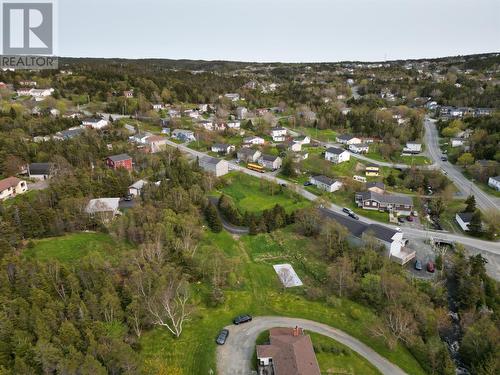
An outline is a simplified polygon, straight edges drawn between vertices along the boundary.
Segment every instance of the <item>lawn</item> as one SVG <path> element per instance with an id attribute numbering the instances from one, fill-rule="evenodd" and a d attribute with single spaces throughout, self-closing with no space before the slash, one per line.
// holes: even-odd
<path id="1" fill-rule="evenodd" d="M 231 248 L 230 252 L 238 252 L 235 258 L 240 261 L 237 267 L 237 285 L 225 288 L 225 305 L 215 308 L 207 308 L 199 304 L 191 319 L 185 326 L 182 336 L 175 340 L 165 329 L 157 328 L 144 333 L 140 340 L 142 358 L 148 363 L 158 362 L 172 369 L 177 369 L 179 374 L 205 374 L 216 371 L 216 350 L 215 337 L 221 328 L 230 324 L 233 317 L 242 313 L 249 313 L 258 316 L 269 315 L 297 317 L 318 321 L 343 330 L 362 341 L 410 374 L 425 374 L 419 365 L 407 350 L 399 346 L 392 352 L 379 340 L 367 334 L 371 325 L 378 319 L 370 309 L 348 300 L 342 300 L 335 306 L 329 306 L 322 302 L 315 302 L 307 300 L 302 296 L 304 288 L 309 288 L 319 265 L 306 270 L 297 264 L 301 261 L 294 254 L 302 250 L 304 261 L 307 257 L 307 263 L 315 264 L 312 248 L 306 246 L 308 241 L 295 236 L 285 230 L 277 233 L 260 235 L 255 237 L 245 236 L 239 241 L 224 233 L 212 234 L 207 232 L 202 241 L 208 252 L 215 243 Z M 304 287 L 284 291 L 279 282 L 271 266 L 286 259 L 291 263 L 305 283 Z M 321 362 L 330 367 L 333 359 L 344 360 L 338 366 L 344 368 L 361 369 L 366 368 L 368 374 L 377 372 L 369 372 L 369 366 L 364 368 L 357 357 L 345 355 L 345 358 L 321 358 Z M 196 300 L 200 301 L 207 288 L 202 284 L 195 284 L 193 291 Z M 156 374 L 154 369 L 145 373 Z M 204 251 L 202 245 L 199 252 Z"/>
<path id="2" fill-rule="evenodd" d="M 318 129 L 306 127 L 296 127 L 298 128 L 293 128 L 290 130 L 294 131 L 307 135 L 313 139 L 319 140 L 325 142 L 335 142 L 336 140 L 337 133 L 334 131 L 330 129 Z"/>
<path id="3" fill-rule="evenodd" d="M 375 367 L 364 358 L 344 345 L 328 337 L 315 333 L 310 333 L 309 332 L 320 368 L 321 374 L 341 374 L 364 375 L 376 375 L 380 373 Z"/>
<path id="4" fill-rule="evenodd" d="M 58 237 L 49 238 L 33 241 L 33 246 L 28 246 L 24 251 L 24 256 L 28 258 L 44 261 L 56 259 L 64 263 L 73 264 L 82 258 L 88 255 L 98 255 L 110 261 L 118 261 L 121 252 L 129 250 L 132 247 L 114 240 L 111 236 L 102 233 L 80 232 Z"/>
<path id="5" fill-rule="evenodd" d="M 233 172 L 223 177 L 226 184 L 218 193 L 224 193 L 232 198 L 239 209 L 243 211 L 256 212 L 260 212 L 263 210 L 273 208 L 276 204 L 280 204 L 288 212 L 309 206 L 309 202 L 300 196 L 276 184 L 254 177 L 241 173 Z"/>

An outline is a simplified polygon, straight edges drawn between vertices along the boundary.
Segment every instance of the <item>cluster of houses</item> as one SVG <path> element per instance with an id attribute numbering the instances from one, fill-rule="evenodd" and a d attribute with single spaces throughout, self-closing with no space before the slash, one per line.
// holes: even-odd
<path id="1" fill-rule="evenodd" d="M 441 106 L 435 106 L 439 113 L 439 116 L 445 118 L 454 118 L 473 117 L 477 117 L 488 116 L 492 115 L 495 109 L 491 108 L 477 108 L 463 107 Z"/>

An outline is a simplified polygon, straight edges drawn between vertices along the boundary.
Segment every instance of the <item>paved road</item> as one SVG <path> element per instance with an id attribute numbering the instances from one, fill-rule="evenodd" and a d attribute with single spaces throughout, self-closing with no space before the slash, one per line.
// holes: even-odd
<path id="1" fill-rule="evenodd" d="M 253 353 L 255 349 L 255 342 L 258 335 L 262 332 L 274 327 L 293 327 L 298 326 L 303 328 L 307 331 L 318 333 L 331 338 L 345 345 L 362 356 L 377 368 L 382 374 L 395 375 L 402 375 L 406 373 L 370 348 L 366 345 L 344 332 L 321 323 L 303 319 L 280 317 L 257 317 L 252 322 L 237 326 L 234 325 L 226 327 L 230 332 L 226 344 L 218 347 L 217 352 L 218 375 L 247 375 L 251 374 L 252 360 Z"/>
<path id="2" fill-rule="evenodd" d="M 244 235 L 249 233 L 249 228 L 234 225 L 225 220 L 225 219 L 222 215 L 217 206 L 218 202 L 218 198 L 216 197 L 209 197 L 209 199 L 215 206 L 223 227 L 225 230 L 232 234 L 237 235 Z"/>
<path id="3" fill-rule="evenodd" d="M 491 265 L 489 270 L 495 271 L 491 273 L 493 277 L 500 279 L 500 270 L 497 268 L 500 263 L 500 242 L 494 242 L 481 240 L 474 238 L 442 231 L 426 230 L 411 228 L 404 228 L 404 237 L 410 239 L 426 239 L 432 237 L 450 241 L 462 244 L 468 247 L 472 247 L 480 251 L 485 257 L 490 256 L 488 259 L 493 267 Z M 311 201 L 316 201 L 319 197 L 300 186 L 267 173 L 261 173 L 252 171 L 231 161 L 229 165 L 230 170 L 236 170 L 261 179 L 265 179 L 280 184 L 286 184 L 288 188 L 296 192 L 305 198 Z M 167 144 L 177 148 L 196 157 L 205 157 L 205 153 L 190 149 L 186 145 L 180 144 L 167 140 Z M 369 224 L 377 224 L 386 226 L 395 229 L 396 225 L 382 224 L 377 221 L 359 215 L 362 222 Z M 331 203 L 327 208 L 332 211 L 343 214 L 342 207 Z"/>
<path id="4" fill-rule="evenodd" d="M 489 195 L 472 182 L 463 176 L 460 170 L 455 166 L 448 162 L 441 161 L 441 156 L 443 156 L 439 146 L 439 137 L 437 128 L 435 124 L 435 120 L 426 117 L 425 122 L 425 143 L 426 143 L 429 155 L 433 161 L 438 167 L 446 172 L 448 177 L 452 180 L 461 193 L 464 198 L 472 193 L 476 199 L 477 206 L 483 210 L 487 210 L 493 208 L 500 209 L 500 199 Z"/>

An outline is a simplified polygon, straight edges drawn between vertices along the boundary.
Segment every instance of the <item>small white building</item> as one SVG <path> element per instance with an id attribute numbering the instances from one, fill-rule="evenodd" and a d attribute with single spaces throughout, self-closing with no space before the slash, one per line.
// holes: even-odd
<path id="1" fill-rule="evenodd" d="M 237 153 L 237 157 L 239 161 L 253 163 L 258 161 L 262 154 L 259 150 L 255 150 L 250 148 L 241 148 Z"/>
<path id="2" fill-rule="evenodd" d="M 356 137 L 348 134 L 343 134 L 345 135 L 340 135 L 336 137 L 337 142 L 343 144 L 348 145 L 361 143 L 362 142 L 361 138 Z"/>
<path id="3" fill-rule="evenodd" d="M 153 109 L 153 110 L 158 111 L 162 110 L 163 108 L 164 110 L 164 105 L 161 103 L 157 103 L 152 105 Z"/>
<path id="4" fill-rule="evenodd" d="M 500 191 L 500 176 L 497 176 L 493 177 L 489 177 L 488 181 L 488 185 L 494 189 L 498 191 Z"/>
<path id="5" fill-rule="evenodd" d="M 241 123 L 238 121 L 231 121 L 227 123 L 227 127 L 230 129 L 240 129 Z"/>
<path id="6" fill-rule="evenodd" d="M 148 181 L 142 179 L 135 182 L 135 183 L 129 186 L 128 193 L 133 196 L 136 197 L 141 195 L 142 190 L 148 183 Z"/>
<path id="7" fill-rule="evenodd" d="M 281 142 L 285 141 L 287 133 L 287 129 L 282 127 L 276 127 L 271 129 L 271 135 L 274 142 Z"/>
<path id="8" fill-rule="evenodd" d="M 265 168 L 273 171 L 278 169 L 281 168 L 282 164 L 282 159 L 278 156 L 271 155 L 267 155 L 263 154 L 259 159 L 259 164 Z"/>
<path id="9" fill-rule="evenodd" d="M 208 131 L 213 131 L 214 129 L 214 125 L 212 121 L 204 120 L 198 123 L 201 127 Z"/>
<path id="10" fill-rule="evenodd" d="M 205 171 L 213 174 L 217 177 L 223 176 L 229 172 L 229 163 L 226 161 L 221 159 L 210 157 L 204 157 L 199 160 L 199 166 Z"/>
<path id="11" fill-rule="evenodd" d="M 406 145 L 407 146 L 403 149 L 403 153 L 410 154 L 417 154 L 421 152 L 422 150 L 422 145 L 421 143 L 413 142 L 407 142 Z"/>
<path id="12" fill-rule="evenodd" d="M 470 223 L 473 213 L 468 212 L 466 213 L 457 213 L 455 217 L 456 220 L 459 225 L 463 231 L 469 231 L 469 227 Z"/>
<path id="13" fill-rule="evenodd" d="M 364 143 L 360 143 L 356 144 L 351 144 L 347 147 L 350 151 L 358 154 L 367 153 L 369 152 L 369 145 Z"/>
<path id="14" fill-rule="evenodd" d="M 311 184 L 315 185 L 318 189 L 323 190 L 329 192 L 334 192 L 338 190 L 342 187 L 342 182 L 338 181 L 322 175 L 318 175 L 320 176 L 314 176 L 310 178 L 310 180 Z"/>
<path id="15" fill-rule="evenodd" d="M 233 145 L 217 143 L 213 145 L 212 144 L 211 151 L 213 152 L 223 154 L 225 155 L 235 151 L 235 146 Z"/>
<path id="16" fill-rule="evenodd" d="M 350 159 L 350 153 L 346 150 L 340 148 L 332 147 L 331 147 L 326 150 L 325 155 L 325 160 L 327 160 L 336 164 L 351 160 Z"/>
<path id="17" fill-rule="evenodd" d="M 240 100 L 240 95 L 236 93 L 228 93 L 224 95 L 224 97 L 234 102 Z"/>
<path id="18" fill-rule="evenodd" d="M 247 108 L 243 107 L 238 107 L 236 110 L 236 114 L 237 118 L 241 120 L 241 119 L 245 119 L 247 116 L 248 112 Z"/>
<path id="19" fill-rule="evenodd" d="M 293 139 L 294 142 L 299 143 L 302 145 L 310 144 L 311 140 L 309 136 L 302 136 Z"/>
<path id="20" fill-rule="evenodd" d="M 109 122 L 101 117 L 93 117 L 91 118 L 87 118 L 82 120 L 82 124 L 80 124 L 84 127 L 90 127 L 96 129 L 101 129 L 105 127 L 109 124 Z"/>
<path id="21" fill-rule="evenodd" d="M 193 132 L 189 130 L 181 129 L 174 129 L 172 133 L 172 137 L 184 142 L 196 141 L 196 139 Z"/>
<path id="22" fill-rule="evenodd" d="M 26 181 L 20 179 L 16 177 L 8 177 L 8 178 L 0 180 L 0 201 L 4 200 L 8 198 L 14 197 L 17 195 L 22 194 L 28 191 L 28 187 Z"/>
<path id="23" fill-rule="evenodd" d="M 254 136 L 250 137 L 244 138 L 243 143 L 245 144 L 258 145 L 262 145 L 266 142 L 265 141 L 263 138 L 257 136 Z"/>
<path id="24" fill-rule="evenodd" d="M 465 141 L 464 139 L 460 138 L 452 138 L 451 141 L 451 145 L 454 149 L 456 147 L 460 147 L 464 145 Z"/>

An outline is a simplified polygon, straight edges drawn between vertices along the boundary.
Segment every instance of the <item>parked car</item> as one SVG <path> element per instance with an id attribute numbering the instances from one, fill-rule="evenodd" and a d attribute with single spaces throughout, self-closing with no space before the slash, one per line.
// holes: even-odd
<path id="1" fill-rule="evenodd" d="M 420 271 L 422 270 L 422 265 L 421 261 L 417 259 L 414 264 L 414 266 L 415 270 Z"/>
<path id="2" fill-rule="evenodd" d="M 396 227 L 395 230 L 399 232 L 401 232 L 402 231 L 400 227 Z"/>
<path id="3" fill-rule="evenodd" d="M 441 161 L 445 162 L 449 159 L 445 156 L 442 156 L 441 159 Z"/>
<path id="4" fill-rule="evenodd" d="M 410 216 L 407 216 L 407 221 L 412 222 L 413 222 L 413 218 L 410 214 Z"/>
<path id="5" fill-rule="evenodd" d="M 287 186 L 287 184 L 285 183 L 283 183 L 279 185 L 281 185 L 281 186 L 286 188 Z"/>
<path id="6" fill-rule="evenodd" d="M 352 212 L 351 212 L 347 215 L 353 219 L 358 220 L 359 220 L 359 216 Z"/>
<path id="7" fill-rule="evenodd" d="M 226 329 L 222 329 L 218 335 L 216 339 L 216 343 L 219 345 L 224 345 L 226 341 L 229 334 L 229 331 Z"/>
<path id="8" fill-rule="evenodd" d="M 427 271 L 431 273 L 434 273 L 435 271 L 435 266 L 433 262 L 431 261 L 430 260 L 427 264 Z"/>
<path id="9" fill-rule="evenodd" d="M 236 325 L 237 325 L 248 322 L 252 321 L 252 317 L 249 315 L 240 315 L 233 319 L 233 323 Z"/>
<path id="10" fill-rule="evenodd" d="M 309 181 L 308 181 L 304 183 L 304 186 L 312 186 L 313 184 Z"/>
<path id="11" fill-rule="evenodd" d="M 342 211 L 345 212 L 343 213 L 350 214 L 354 212 L 350 209 L 345 207 L 343 209 L 342 207 Z"/>

